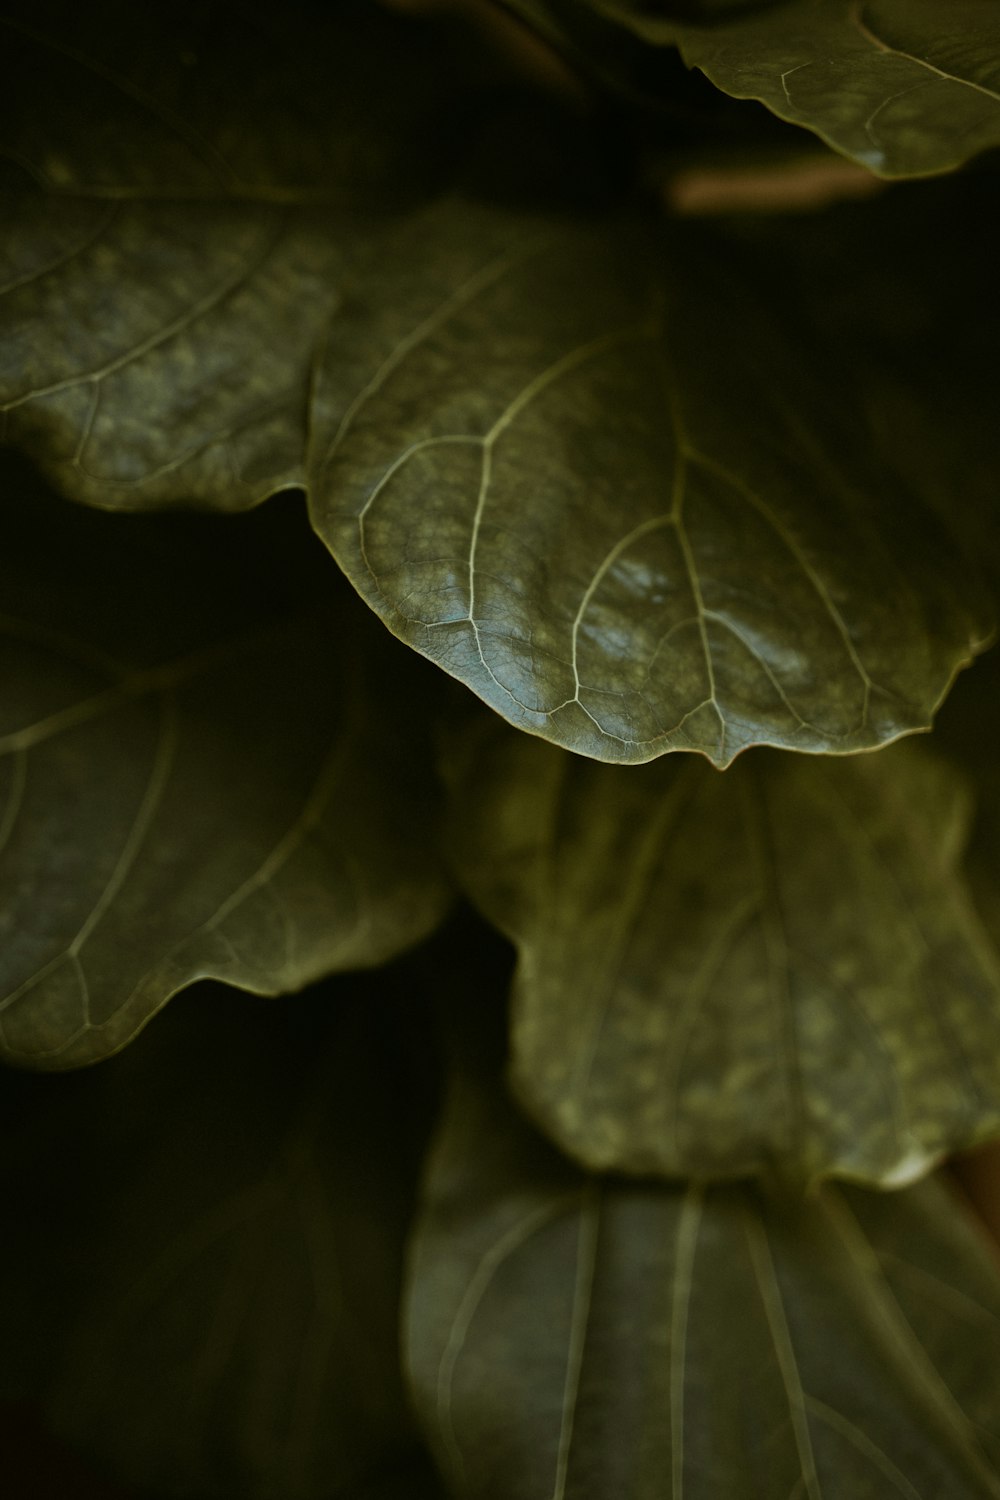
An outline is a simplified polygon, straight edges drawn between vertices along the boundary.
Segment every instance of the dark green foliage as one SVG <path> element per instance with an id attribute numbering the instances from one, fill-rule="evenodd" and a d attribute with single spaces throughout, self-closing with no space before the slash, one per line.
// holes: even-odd
<path id="1" fill-rule="evenodd" d="M 363 0 L 247 12 L 230 4 L 7 3 L 0 7 L 0 999 L 5 1397 L 139 1495 L 273 1500 L 830 1500 L 1000 1497 L 999 1279 L 992 1254 L 934 1169 L 955 1150 L 1000 1137 L 1000 1000 L 996 669 L 989 653 L 999 575 L 994 186 L 1000 133 L 1000 23 L 992 0 L 528 1 L 428 15 Z"/>

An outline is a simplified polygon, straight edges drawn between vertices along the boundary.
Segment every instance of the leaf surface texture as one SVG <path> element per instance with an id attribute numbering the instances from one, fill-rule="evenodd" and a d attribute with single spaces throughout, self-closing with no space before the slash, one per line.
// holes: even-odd
<path id="1" fill-rule="evenodd" d="M 357 588 L 395 633 L 460 679 L 514 724 L 597 759 L 636 763 L 676 749 L 697 750 L 723 767 L 751 743 L 837 753 L 873 747 L 928 722 L 954 671 L 982 642 L 985 623 L 964 562 L 918 499 L 900 483 L 837 371 L 837 352 L 785 326 L 778 292 L 734 246 L 724 262 L 714 241 L 699 235 L 649 243 L 641 234 L 480 215 L 457 203 L 428 215 L 425 258 L 443 283 L 438 300 L 422 298 L 379 360 L 376 342 L 359 393 L 344 411 L 342 350 L 360 345 L 346 319 L 316 387 L 316 431 L 333 433 L 327 448 L 316 444 L 308 482 L 314 523 Z M 392 246 L 368 272 L 398 286 L 405 252 Z"/>
<path id="2" fill-rule="evenodd" d="M 963 782 L 947 764 L 911 742 L 868 756 L 831 760 L 755 751 L 720 778 L 704 762 L 670 759 L 632 770 L 593 764 L 481 723 L 452 762 L 451 844 L 460 881 L 484 914 L 512 938 L 519 950 L 512 1019 L 512 1078 L 525 1106 L 557 1143 L 590 1167 L 700 1179 L 777 1174 L 803 1183 L 831 1174 L 887 1185 L 912 1180 L 943 1154 L 987 1137 L 1000 1127 L 1000 970 L 959 870 L 971 810 Z"/>
<path id="3" fill-rule="evenodd" d="M 628 1186 L 577 1174 L 519 1121 L 494 1087 L 467 1078 L 454 1093 L 431 1164 L 411 1264 L 407 1320 L 410 1370 L 422 1423 L 456 1492 L 476 1500 L 598 1500 L 610 1494 L 741 1500 L 882 1500 L 886 1496 L 992 1497 L 1000 1493 L 995 1350 L 1000 1306 L 996 1264 L 936 1181 L 890 1196 L 829 1189 L 805 1203 L 770 1202 L 747 1187 Z"/>
<path id="4" fill-rule="evenodd" d="M 0 709 L 0 877 L 4 886 L 0 1035 L 7 1060 L 38 1066 L 76 1066 L 118 1049 L 179 989 L 201 976 L 214 976 L 265 994 L 293 990 L 326 972 L 381 963 L 435 926 L 449 899 L 429 831 L 435 794 L 418 733 L 404 744 L 369 693 L 367 673 L 381 673 L 384 688 L 397 667 L 382 634 L 352 597 L 331 598 L 329 572 L 300 512 L 291 507 L 237 519 L 110 517 L 55 501 L 18 467 L 4 467 L 4 539 L 0 549 L 2 700 Z M 396 687 L 405 702 L 405 670 Z"/>
<path id="5" fill-rule="evenodd" d="M 577 201 L 553 187 L 592 140 L 539 130 L 542 177 L 485 143 L 503 129 L 496 84 L 470 71 L 467 93 L 413 88 L 408 24 L 351 3 L 317 28 L 314 49 L 291 48 L 248 25 L 231 58 L 217 45 L 227 8 L 129 13 L 92 43 L 60 6 L 7 14 L 10 117 L 0 136 L 15 178 L 4 228 L 1 303 L 10 329 L 0 383 L 6 430 L 68 494 L 103 507 L 138 509 L 194 503 L 234 511 L 306 479 L 314 524 L 355 585 L 392 631 L 460 679 L 515 724 L 598 759 L 633 763 L 685 748 L 725 765 L 750 744 L 835 752 L 871 748 L 928 723 L 956 671 L 982 643 L 990 624 L 961 559 L 900 470 L 898 442 L 870 425 L 856 365 L 786 297 L 788 262 L 729 238 L 526 208 L 533 199 Z M 27 77 L 47 78 L 58 104 L 48 125 L 24 105 Z M 418 29 L 428 64 L 450 77 L 448 47 Z M 243 75 L 254 74 L 252 124 L 241 134 Z M 374 101 L 359 139 L 358 90 Z M 445 183 L 476 188 L 441 197 Z"/>

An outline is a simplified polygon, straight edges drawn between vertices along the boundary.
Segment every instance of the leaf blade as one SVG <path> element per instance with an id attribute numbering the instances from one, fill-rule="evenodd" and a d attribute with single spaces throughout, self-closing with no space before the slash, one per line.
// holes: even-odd
<path id="1" fill-rule="evenodd" d="M 843 754 L 883 743 L 924 724 L 982 635 L 928 550 L 933 521 L 923 539 L 901 524 L 905 502 L 860 416 L 821 395 L 823 363 L 782 333 L 780 307 L 698 236 L 655 246 L 628 231 L 563 230 L 545 236 L 536 219 L 504 224 L 513 248 L 496 256 L 497 221 L 454 204 L 428 221 L 441 266 L 459 253 L 448 219 L 462 226 L 463 256 L 479 256 L 450 280 L 464 289 L 456 301 L 442 297 L 435 321 L 403 321 L 393 362 L 372 377 L 371 396 L 337 425 L 338 402 L 317 385 L 318 422 L 337 435 L 309 464 L 313 522 L 354 584 L 393 632 L 460 679 L 517 726 L 599 759 L 639 763 L 674 749 L 697 750 L 723 767 L 751 743 Z M 920 621 L 930 593 L 943 605 L 949 666 Z"/>
<path id="2" fill-rule="evenodd" d="M 592 765 L 483 723 L 471 726 L 451 769 L 450 844 L 458 878 L 469 897 L 519 948 L 512 1017 L 512 1082 L 525 1107 L 562 1148 L 594 1170 L 712 1179 L 775 1174 L 806 1182 L 831 1174 L 889 1186 L 910 1180 L 950 1151 L 994 1133 L 1000 1116 L 1000 1077 L 981 1038 L 994 1032 L 1000 972 L 958 870 L 970 817 L 966 789 L 948 768 L 911 744 L 842 762 L 764 754 L 746 758 L 721 778 L 697 762 L 629 769 Z"/>
<path id="3" fill-rule="evenodd" d="M 0 858 L 8 891 L 0 1025 L 7 1058 L 31 1066 L 74 1066 L 118 1050 L 178 989 L 207 974 L 265 993 L 288 992 L 333 969 L 380 963 L 436 926 L 449 900 L 429 835 L 434 797 L 416 737 L 408 748 L 388 734 L 364 687 L 365 624 L 315 601 L 328 595 L 326 570 L 312 552 L 305 522 L 262 514 L 235 536 L 226 522 L 137 522 L 66 508 L 8 468 L 2 651 L 6 689 L 0 734 L 7 793 Z M 354 656 L 331 661 L 329 641 L 348 630 Z M 182 576 L 192 591 L 186 609 L 177 611 L 173 584 Z"/>
<path id="4" fill-rule="evenodd" d="M 976 1423 L 993 1366 L 989 1339 L 970 1349 L 967 1329 L 941 1327 L 926 1296 L 911 1297 L 905 1318 L 875 1264 L 893 1236 L 931 1247 L 950 1286 L 972 1286 L 998 1309 L 997 1270 L 940 1185 L 932 1182 L 893 1196 L 829 1190 L 807 1203 L 761 1199 L 750 1189 L 588 1182 L 525 1128 L 492 1080 L 466 1060 L 454 1089 L 428 1173 L 410 1268 L 408 1348 L 417 1409 L 447 1476 L 472 1497 L 507 1494 L 519 1500 L 552 1493 L 566 1352 L 574 1338 L 570 1266 L 589 1199 L 598 1205 L 598 1250 L 575 1439 L 567 1467 L 565 1495 L 580 1500 L 613 1492 L 652 1498 L 674 1477 L 674 1494 L 772 1497 L 928 1493 L 987 1496 L 999 1493 L 995 1410 L 981 1439 Z M 519 1237 L 513 1260 L 479 1297 L 452 1380 L 450 1419 L 465 1451 L 490 1460 L 461 1473 L 439 1436 L 435 1384 L 444 1328 L 484 1244 L 497 1243 L 500 1226 L 524 1222 L 525 1204 L 552 1215 L 546 1231 Z M 861 1267 L 838 1234 L 845 1217 L 855 1223 L 868 1261 Z M 933 1368 L 948 1350 L 948 1385 Z M 887 1330 L 893 1322 L 907 1331 L 903 1348 Z M 679 1349 L 672 1337 L 682 1325 L 686 1334 Z"/>
<path id="5" fill-rule="evenodd" d="M 932 175 L 955 170 L 979 153 L 1000 144 L 1000 95 L 994 71 L 1000 40 L 993 9 L 981 0 L 964 0 L 946 10 L 923 1 L 901 4 L 895 0 L 793 0 L 745 19 L 711 28 L 675 27 L 675 34 L 688 65 L 700 68 L 720 88 L 739 97 L 758 99 L 781 118 L 811 129 L 835 149 L 886 179 Z"/>

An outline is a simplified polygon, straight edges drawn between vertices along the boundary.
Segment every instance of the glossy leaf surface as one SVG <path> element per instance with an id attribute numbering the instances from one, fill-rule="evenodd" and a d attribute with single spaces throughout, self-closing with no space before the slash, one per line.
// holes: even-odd
<path id="1" fill-rule="evenodd" d="M 0 1259 L 4 1284 L 2 1389 L 24 1395 L 37 1390 L 53 1431 L 106 1468 L 156 1494 L 299 1500 L 375 1500 L 435 1493 L 416 1456 L 399 1371 L 397 1328 L 402 1249 L 426 1109 L 407 1054 L 427 1060 L 417 1023 L 427 1018 L 413 998 L 380 978 L 344 981 L 283 1008 L 207 984 L 191 991 L 121 1057 L 75 1075 L 27 1077 L 0 1070 L 0 1102 L 7 1142 L 1 1176 L 8 1218 Z"/>
<path id="2" fill-rule="evenodd" d="M 378 674 L 384 689 L 399 660 L 353 597 L 331 596 L 329 570 L 299 510 L 271 511 L 241 519 L 109 517 L 58 502 L 8 462 L 3 500 L 0 745 L 0 879 L 3 883 L 0 1036 L 8 1060 L 58 1068 L 92 1061 L 122 1046 L 174 992 L 201 976 L 215 976 L 266 994 L 292 990 L 329 971 L 378 964 L 426 934 L 449 900 L 428 827 L 435 800 L 418 730 L 403 744 L 370 693 L 368 673 Z M 407 693 L 404 658 L 398 701 Z"/>
<path id="3" fill-rule="evenodd" d="M 928 723 L 954 675 L 990 629 L 963 564 L 899 474 L 899 457 L 855 395 L 859 371 L 786 300 L 786 272 L 731 241 L 530 213 L 530 178 L 516 162 L 505 183 L 495 148 L 466 173 L 493 208 L 462 196 L 417 209 L 400 186 L 416 140 L 435 162 L 433 94 L 379 87 L 369 142 L 371 172 L 360 174 L 355 92 L 382 56 L 403 57 L 393 19 L 350 4 L 317 32 L 314 56 L 277 47 L 275 64 L 251 26 L 233 62 L 212 41 L 224 11 L 153 17 L 172 45 L 144 18 L 45 48 L 39 22 L 7 18 L 18 81 L 32 62 L 62 100 L 52 134 L 21 102 L 8 129 L 8 155 L 50 190 L 13 195 L 5 232 L 8 355 L 0 381 L 8 431 L 73 496 L 117 509 L 194 503 L 235 510 L 307 477 L 315 525 L 359 590 L 390 627 L 520 726 L 599 759 L 642 762 L 674 748 L 699 751 L 723 766 L 750 744 L 833 752 L 870 748 Z M 233 127 L 238 59 L 257 47 L 261 120 L 241 138 Z M 273 122 L 298 91 L 307 100 L 318 58 L 329 63 L 329 87 L 288 129 L 306 140 L 300 160 Z M 75 127 L 89 111 L 99 120 L 106 176 L 94 187 L 93 143 Z M 457 168 L 457 144 L 427 180 L 417 173 L 418 201 Z M 162 147 L 162 181 L 148 174 Z"/>
<path id="4" fill-rule="evenodd" d="M 828 1189 L 807 1202 L 769 1200 L 746 1188 L 628 1186 L 578 1174 L 521 1124 L 495 1088 L 469 1080 L 454 1094 L 429 1171 L 411 1264 L 408 1319 L 410 1373 L 425 1430 L 456 1493 L 473 1500 L 601 1500 L 614 1493 L 647 1500 L 667 1494 L 691 1500 L 882 1500 L 887 1494 L 969 1500 L 1000 1495 L 1000 1436 L 996 1354 L 1000 1314 L 998 1269 L 948 1193 L 934 1181 L 890 1196 Z"/>
<path id="5" fill-rule="evenodd" d="M 319 442 L 309 476 L 314 523 L 355 585 L 394 632 L 459 678 L 514 724 L 598 759 L 641 762 L 673 749 L 698 750 L 723 767 L 751 743 L 835 753 L 870 748 L 928 723 L 957 666 L 980 645 L 986 625 L 965 565 L 875 441 L 836 352 L 787 323 L 777 288 L 736 245 L 683 234 L 653 245 L 640 235 L 479 216 L 458 204 L 429 218 L 430 238 L 419 247 L 442 284 L 437 300 L 424 295 L 409 315 L 395 308 L 395 342 L 377 346 L 344 414 L 342 345 L 357 345 L 348 319 L 317 388 L 315 431 L 334 434 L 325 451 Z M 410 243 L 387 253 L 381 277 L 397 286 Z"/>
<path id="6" fill-rule="evenodd" d="M 962 780 L 921 746 L 905 743 L 872 756 L 832 760 L 755 752 L 720 777 L 700 761 L 666 761 L 639 770 L 597 766 L 483 723 L 453 767 L 452 845 L 460 881 L 481 910 L 514 940 L 519 951 L 512 1020 L 512 1077 L 518 1096 L 553 1139 L 589 1167 L 704 1179 L 759 1174 L 809 1181 L 829 1174 L 886 1184 L 912 1180 L 947 1152 L 995 1134 L 1000 1126 L 1000 969 L 958 870 L 970 809 Z"/>

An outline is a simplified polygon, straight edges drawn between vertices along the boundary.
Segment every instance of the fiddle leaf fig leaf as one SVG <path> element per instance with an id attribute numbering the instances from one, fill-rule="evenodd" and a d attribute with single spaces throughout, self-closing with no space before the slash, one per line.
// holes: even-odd
<path id="1" fill-rule="evenodd" d="M 559 1145 L 590 1168 L 706 1179 L 775 1174 L 803 1183 L 831 1174 L 890 1186 L 914 1179 L 946 1153 L 997 1133 L 1000 1123 L 1000 967 L 974 913 L 958 868 L 970 814 L 963 783 L 949 767 L 912 743 L 841 761 L 756 752 L 719 777 L 701 761 L 667 761 L 627 771 L 580 760 L 530 739 L 484 725 L 453 760 L 452 847 L 460 882 L 477 905 L 519 948 L 512 1017 L 512 1080 L 527 1110 Z"/>
<path id="2" fill-rule="evenodd" d="M 58 200 L 33 195 L 16 199 L 7 225 L 4 284 L 0 298 L 6 332 L 0 399 L 7 437 L 34 456 L 64 493 L 104 508 L 137 509 L 196 501 L 223 510 L 247 509 L 276 490 L 301 483 L 307 413 L 309 363 L 315 339 L 344 292 L 342 237 L 317 210 L 262 203 Z"/>
<path id="3" fill-rule="evenodd" d="M 467 1077 L 454 1092 L 430 1165 L 411 1255 L 407 1317 L 409 1371 L 420 1417 L 447 1479 L 468 1500 L 601 1500 L 612 1494 L 651 1500 L 666 1493 L 692 1500 L 787 1500 L 790 1495 L 834 1500 L 938 1494 L 965 1500 L 1000 1496 L 1000 1433 L 996 1343 L 1000 1320 L 1000 1280 L 995 1263 L 947 1190 L 935 1180 L 890 1196 L 829 1188 L 804 1201 L 767 1198 L 749 1186 L 629 1185 L 576 1172 L 521 1123 L 497 1091 Z"/>
<path id="4" fill-rule="evenodd" d="M 350 0 L 325 18 L 312 7 L 295 25 L 270 22 L 227 5 L 137 7 L 105 0 L 94 11 L 46 0 L 38 6 L 6 5 L 0 19 L 0 158 L 33 180 L 30 192 L 7 190 L 0 241 L 0 307 L 5 329 L 0 398 L 7 439 L 26 449 L 63 491 L 97 506 L 129 509 L 196 502 L 227 510 L 244 508 L 302 479 L 311 362 L 328 320 L 344 297 L 351 252 L 364 256 L 365 224 L 385 211 L 400 216 L 448 180 L 469 136 L 478 77 L 462 68 L 438 31 Z M 42 115 L 33 106 L 40 91 L 48 101 Z"/>
<path id="5" fill-rule="evenodd" d="M 875 443 L 834 348 L 820 347 L 787 317 L 781 297 L 734 243 L 677 232 L 662 244 L 622 227 L 597 229 L 508 215 L 506 249 L 498 248 L 497 219 L 458 203 L 424 218 L 438 238 L 416 243 L 442 285 L 435 302 L 417 277 L 409 316 L 398 294 L 375 301 L 392 309 L 395 340 L 371 340 L 368 369 L 352 371 L 350 405 L 345 402 L 343 349 L 358 346 L 349 318 L 341 319 L 315 393 L 310 498 L 315 525 L 357 588 L 394 633 L 464 682 L 511 723 L 594 758 L 635 763 L 677 749 L 699 751 L 723 767 L 750 744 L 837 753 L 870 748 L 928 724 L 955 671 L 981 644 L 988 627 L 966 564 Z M 369 288 L 404 285 L 416 254 L 411 237 L 368 266 Z"/>
<path id="6" fill-rule="evenodd" d="M 396 736 L 387 706 L 372 698 L 367 673 L 397 685 L 397 709 L 411 691 L 397 654 L 347 591 L 331 594 L 329 572 L 300 512 L 269 510 L 246 519 L 106 516 L 56 501 L 9 464 L 3 471 L 4 540 L 0 553 L 2 696 L 0 707 L 0 879 L 6 892 L 0 917 L 0 1044 L 8 1061 L 58 1068 L 93 1061 L 123 1046 L 174 993 L 201 976 L 215 976 L 264 994 L 293 990 L 329 971 L 378 964 L 426 934 L 443 914 L 449 894 L 433 848 L 434 791 L 415 708 L 407 741 Z"/>
<path id="7" fill-rule="evenodd" d="M 343 980 L 283 1008 L 205 984 L 191 991 L 121 1057 L 73 1075 L 29 1077 L 20 1090 L 1 1175 L 9 1219 L 0 1258 L 7 1295 L 0 1316 L 4 1350 L 3 1388 L 40 1399 L 50 1427 L 126 1481 L 158 1494 L 296 1500 L 377 1500 L 437 1493 L 421 1472 L 398 1363 L 398 1312 L 405 1230 L 412 1207 L 422 1116 L 404 1042 L 419 1055 L 421 1010 L 410 993 L 387 997 L 373 976 Z M 0 1073 L 0 1099 L 6 1101 L 11 1075 Z"/>
<path id="8" fill-rule="evenodd" d="M 627 41 L 657 49 L 678 47 L 685 62 L 729 96 L 762 102 L 779 119 L 812 131 L 833 148 L 883 178 L 925 177 L 955 170 L 980 153 L 1000 145 L 1000 23 L 993 0 L 956 0 L 943 7 L 934 0 L 690 0 L 675 4 L 646 4 L 615 0 L 507 0 L 545 35 L 572 53 L 593 50 L 597 68 L 606 52 L 625 55 Z M 661 91 L 660 104 L 672 108 L 673 98 Z"/>
<path id="9" fill-rule="evenodd" d="M 664 40 L 677 41 L 688 65 L 701 69 L 716 86 L 737 97 L 760 100 L 779 117 L 810 129 L 838 151 L 887 179 L 931 175 L 953 170 L 981 152 L 1000 145 L 1000 15 L 991 0 L 952 0 L 944 7 L 932 0 L 788 0 L 783 4 L 709 26 L 667 24 Z"/>

